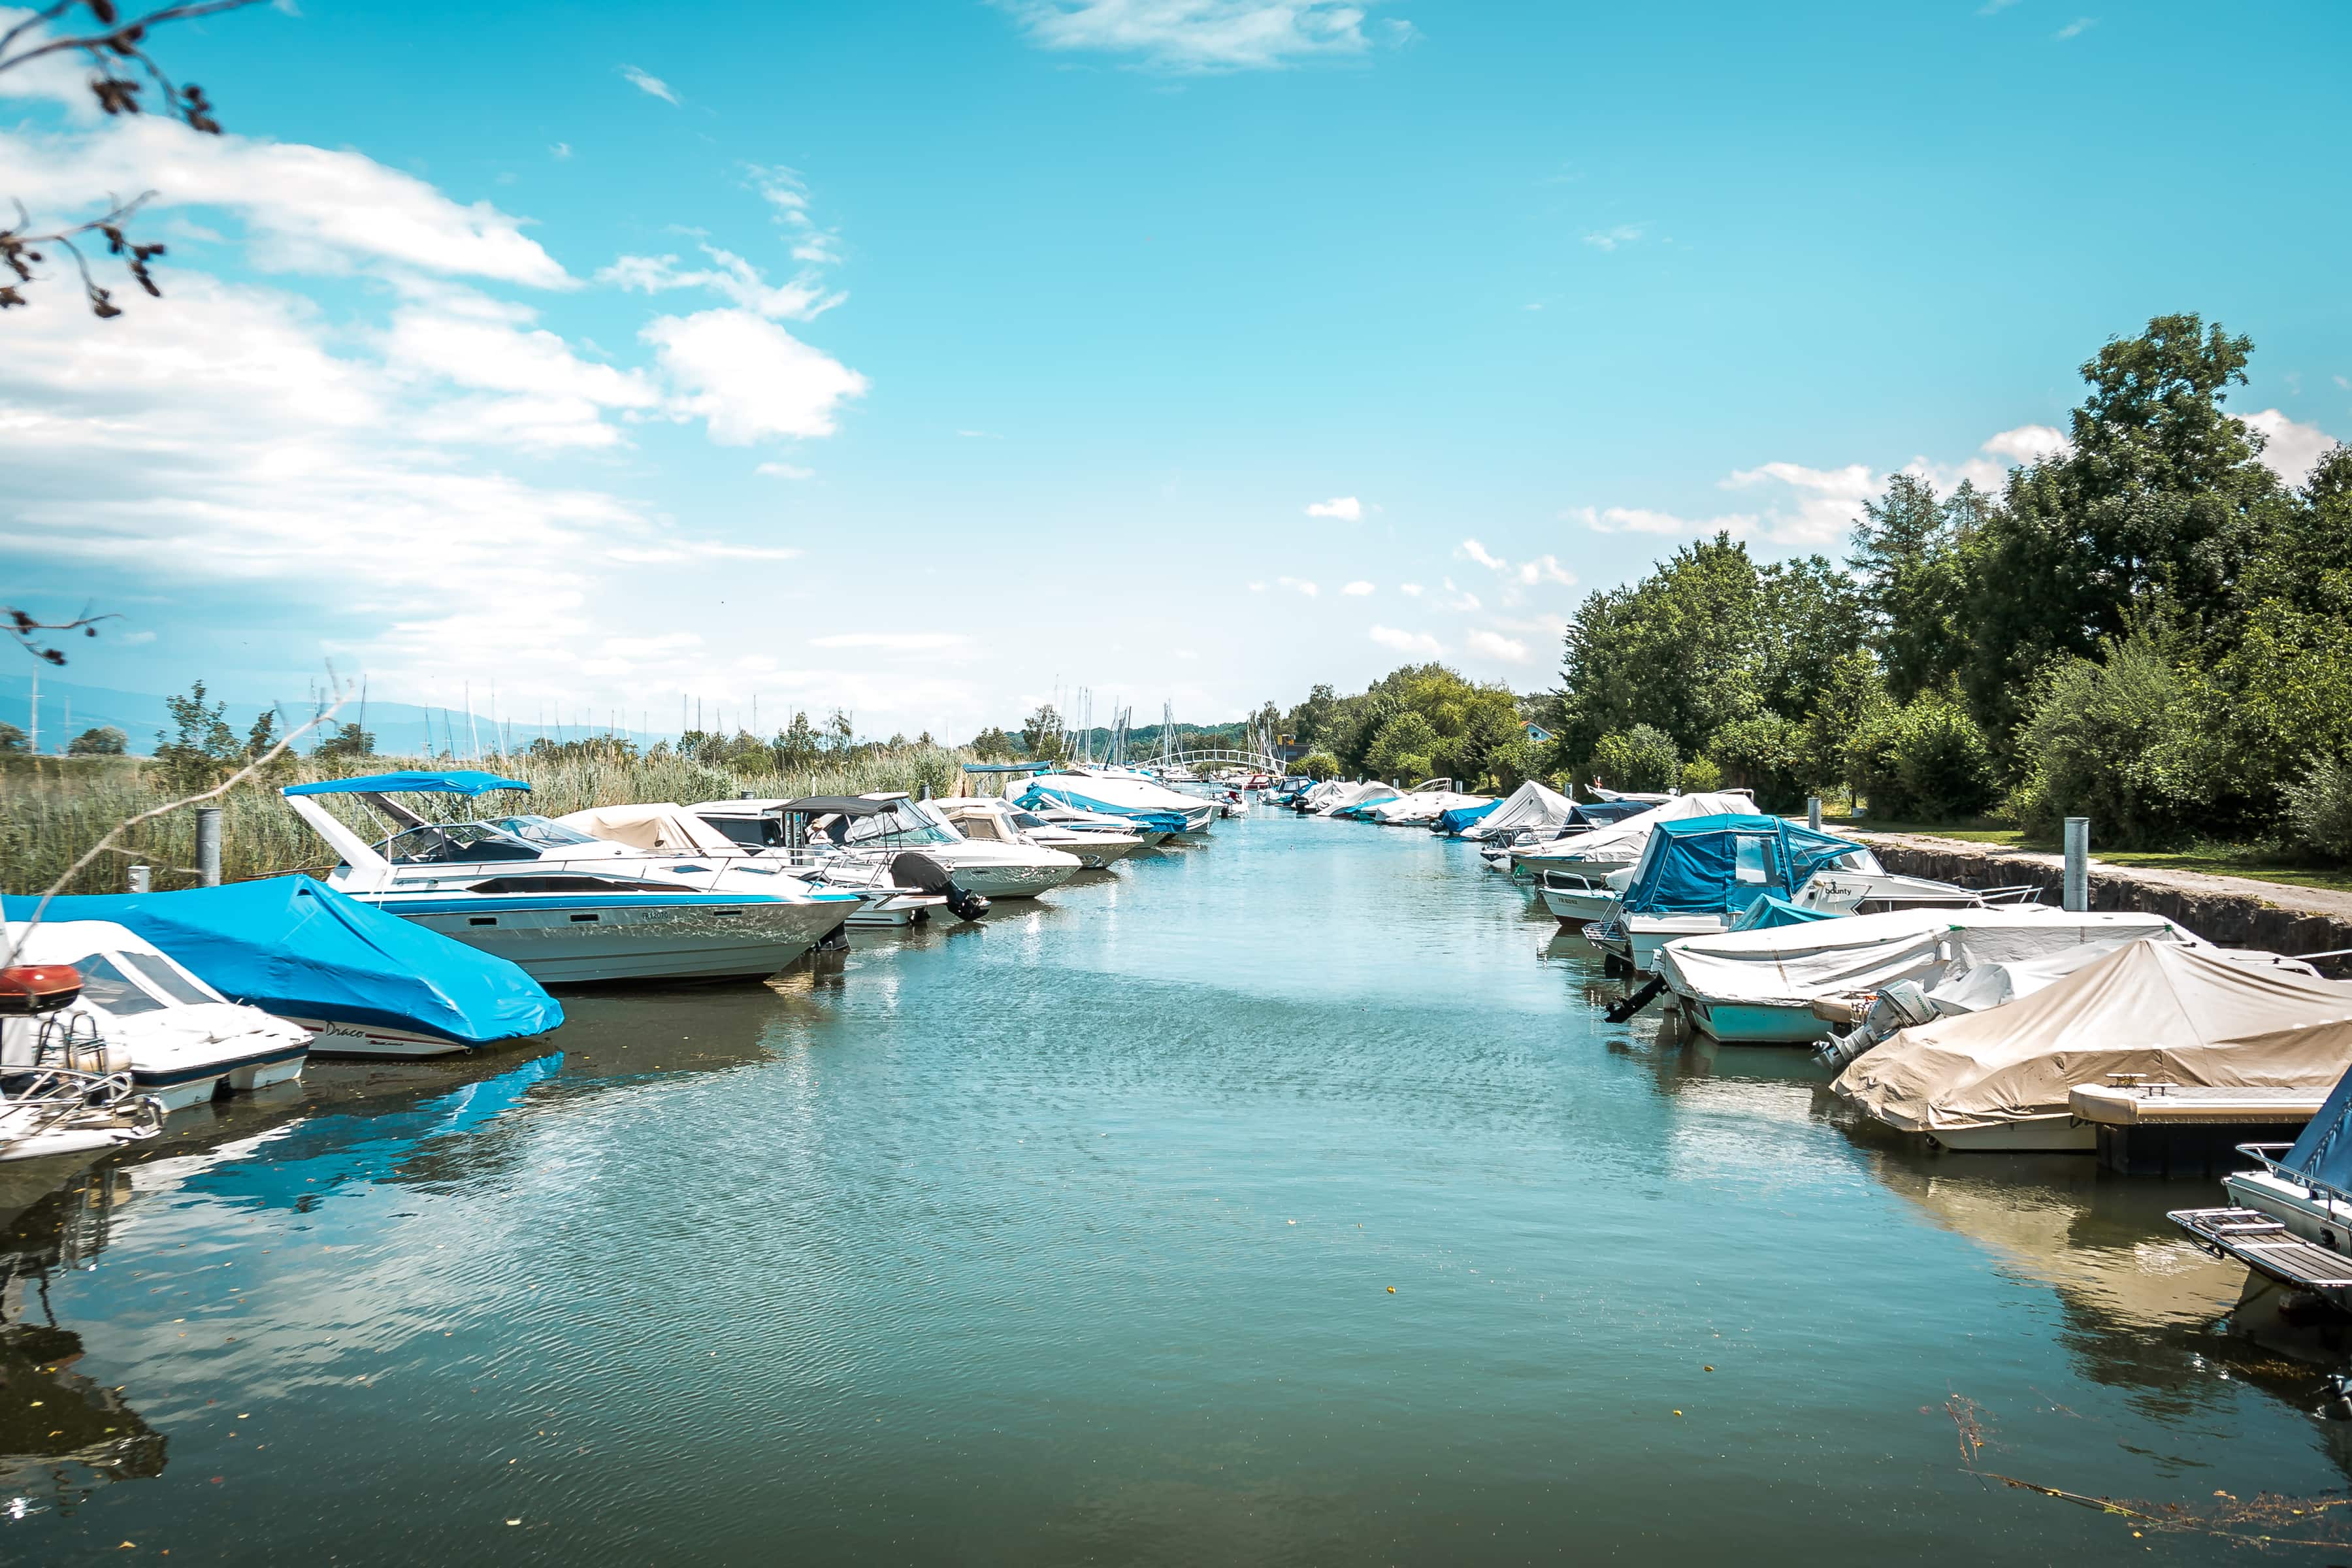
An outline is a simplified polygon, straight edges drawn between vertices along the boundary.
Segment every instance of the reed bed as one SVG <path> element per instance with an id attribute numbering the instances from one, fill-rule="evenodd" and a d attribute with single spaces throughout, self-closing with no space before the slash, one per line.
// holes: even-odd
<path id="1" fill-rule="evenodd" d="M 664 802 L 685 804 L 746 794 L 777 797 L 890 791 L 951 793 L 970 753 L 929 744 L 866 749 L 851 756 L 788 771 L 721 767 L 673 756 L 513 756 L 478 765 L 532 784 L 527 805 L 511 796 L 451 797 L 423 811 L 425 816 L 502 815 L 525 810 L 550 816 L 595 806 Z M 185 794 L 153 763 L 136 758 L 11 758 L 0 770 L 0 890 L 17 895 L 43 891 L 82 853 L 126 819 Z M 331 868 L 333 855 L 289 809 L 277 790 L 287 784 L 412 767 L 447 768 L 447 759 L 374 757 L 349 760 L 302 757 L 221 797 L 223 875 L 226 881 Z M 125 892 L 131 865 L 149 865 L 156 889 L 194 885 L 195 816 L 191 809 L 173 812 L 133 829 L 121 843 L 124 852 L 102 856 L 66 890 L 77 893 Z"/>

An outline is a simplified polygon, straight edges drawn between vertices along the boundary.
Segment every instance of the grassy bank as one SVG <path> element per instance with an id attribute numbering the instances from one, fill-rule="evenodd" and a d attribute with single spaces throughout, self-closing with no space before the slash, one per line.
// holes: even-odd
<path id="1" fill-rule="evenodd" d="M 782 797 L 897 790 L 949 794 L 966 754 L 941 747 L 919 746 L 866 751 L 840 763 L 792 771 L 737 771 L 670 757 L 533 758 L 522 754 L 483 765 L 532 785 L 528 803 L 513 795 L 436 799 L 427 816 L 507 815 L 525 810 L 551 816 L 595 806 L 660 802 L 685 804 L 749 794 Z M 15 895 L 40 891 L 117 824 L 178 796 L 160 767 L 139 758 L 11 758 L 0 770 L 0 889 Z M 289 811 L 276 791 L 285 784 L 411 767 L 446 767 L 440 760 L 373 757 L 350 761 L 304 758 L 223 798 L 223 873 L 229 881 L 332 866 L 333 856 Z M 142 825 L 121 841 L 126 854 L 107 854 L 79 876 L 71 892 L 124 892 L 131 865 L 150 864 L 157 889 L 194 885 L 194 812 L 183 809 Z"/>
<path id="2" fill-rule="evenodd" d="M 2092 853 L 2095 863 L 2121 868 L 2181 871 L 2243 879 L 2300 888 L 2352 892 L 2352 868 L 2310 865 L 2266 847 L 2211 844 L 2177 850 L 2116 850 L 2099 847 L 2095 823 Z M 1979 821 L 1960 826 L 1872 821 L 1824 816 L 1825 828 L 1940 837 L 1993 847 L 2058 855 L 2063 845 L 2032 837 L 2013 826 Z"/>

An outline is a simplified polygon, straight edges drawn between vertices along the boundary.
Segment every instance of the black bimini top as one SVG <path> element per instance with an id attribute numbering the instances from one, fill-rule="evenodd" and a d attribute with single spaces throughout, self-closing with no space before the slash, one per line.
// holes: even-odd
<path id="1" fill-rule="evenodd" d="M 859 797 L 815 796 L 787 802 L 776 808 L 782 813 L 814 816 L 827 815 L 852 816 L 866 816 L 878 815 L 892 808 L 897 801 L 877 801 Z"/>

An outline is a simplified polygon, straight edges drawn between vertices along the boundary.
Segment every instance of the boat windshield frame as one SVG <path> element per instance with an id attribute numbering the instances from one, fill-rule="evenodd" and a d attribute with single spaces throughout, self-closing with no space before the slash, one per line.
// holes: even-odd
<path id="1" fill-rule="evenodd" d="M 467 821 L 448 823 L 427 823 L 394 834 L 375 847 L 378 854 L 394 867 L 443 866 L 475 866 L 536 861 L 543 857 L 544 847 L 489 821 Z M 415 848 L 401 850 L 404 841 L 415 841 Z M 436 840 L 442 852 L 431 852 Z M 492 853 L 477 853 L 483 850 L 502 851 Z"/>

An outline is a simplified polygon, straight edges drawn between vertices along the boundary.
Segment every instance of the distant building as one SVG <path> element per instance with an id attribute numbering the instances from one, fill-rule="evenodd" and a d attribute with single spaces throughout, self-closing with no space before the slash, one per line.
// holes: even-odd
<path id="1" fill-rule="evenodd" d="M 1548 743 L 1553 740 L 1553 734 L 1532 721 L 1523 721 L 1523 729 L 1528 738 L 1532 742 L 1538 743 Z"/>

